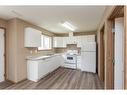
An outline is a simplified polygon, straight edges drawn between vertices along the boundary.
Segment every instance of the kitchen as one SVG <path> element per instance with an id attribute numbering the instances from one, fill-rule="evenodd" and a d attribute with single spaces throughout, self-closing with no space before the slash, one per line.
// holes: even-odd
<path id="1" fill-rule="evenodd" d="M 119 95 L 127 95 L 127 29 L 127 4 L 126 0 L 96 0 L 94 1 L 86 0 L 25 0 L 2 0 L 0 3 L 0 95 L 6 95 L 10 94 L 15 95 L 53 95 L 61 95 L 59 94 L 68 95 L 96 95 L 108 95 L 112 94 Z"/>
<path id="2" fill-rule="evenodd" d="M 95 73 L 96 73 L 96 48 L 95 35 L 89 35 L 73 36 L 73 32 L 70 32 L 69 35 L 69 37 L 53 37 L 53 48 L 55 49 L 56 53 L 54 54 L 50 54 L 43 56 L 28 56 L 27 61 L 27 71 L 28 79 L 36 82 L 40 79 L 42 78 L 49 73 L 61 66 L 66 68 L 75 69 L 79 69 L 82 71 L 90 72 Z M 36 37 L 34 33 L 34 29 L 30 28 L 26 28 L 25 33 L 26 33 L 25 40 L 25 47 L 29 48 L 30 47 L 39 47 L 38 50 L 41 50 L 40 46 L 41 45 L 36 43 L 42 43 L 39 41 L 42 41 L 41 38 L 42 35 L 39 35 Z M 38 42 L 37 39 L 35 41 L 32 39 L 35 39 L 34 37 L 39 38 L 38 39 Z M 45 64 L 50 65 L 46 68 Z M 49 63 L 46 63 L 48 59 Z M 34 35 L 33 38 L 32 38 L 32 34 Z M 52 65 L 50 64 L 54 64 L 54 66 Z M 59 51 L 57 50 L 58 48 L 59 50 Z M 35 52 L 37 52 L 36 49 Z M 50 44 L 50 39 L 49 42 Z M 41 67 L 40 69 L 38 68 Z M 40 72 L 41 74 L 38 73 Z M 32 32 L 33 30 L 33 34 Z M 48 42 L 47 40 L 46 42 Z M 37 77 L 38 76 L 40 77 Z"/>
<path id="3" fill-rule="evenodd" d="M 55 89 L 53 88 L 62 89 L 73 89 L 73 87 L 79 89 L 103 89 L 103 82 L 102 84 L 97 75 L 97 55 L 96 57 L 97 51 L 97 37 L 96 39 L 97 33 L 96 34 L 97 25 L 101 20 L 102 15 L 105 10 L 105 6 L 95 6 L 89 7 L 85 6 L 69 7 L 71 6 L 66 7 L 62 6 L 59 9 L 57 6 L 53 6 L 27 7 L 28 6 L 23 7 L 19 6 L 20 7 L 16 7 L 10 6 L 12 7 L 0 7 L 0 12 L 7 16 L 6 18 L 0 20 L 3 24 L 5 29 L 6 37 L 6 54 L 5 58 L 7 63 L 2 65 L 5 67 L 2 74 L 4 78 L 0 81 L 4 82 L 2 88 L 9 89 L 22 89 L 20 88 L 29 89 L 38 89 L 36 88 L 43 89 Z M 94 16 L 94 13 L 88 11 L 93 11 L 93 10 L 97 11 L 96 16 Z M 66 16 L 62 13 L 63 9 L 66 13 Z M 41 15 L 35 17 L 34 14 L 40 14 Z M 71 16 L 71 19 L 66 19 Z M 9 84 L 9 86 L 5 87 L 4 86 Z M 39 12 L 41 8 L 42 13 Z M 77 24 L 73 22 L 74 20 Z M 53 10 L 55 11 L 48 11 Z M 21 86 L 19 85 L 24 84 Z M 4 76 L 5 73 L 5 78 Z"/>

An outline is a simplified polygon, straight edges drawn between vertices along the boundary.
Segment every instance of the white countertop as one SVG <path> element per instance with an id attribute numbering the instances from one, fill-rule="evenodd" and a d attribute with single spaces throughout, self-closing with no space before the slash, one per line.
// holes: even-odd
<path id="1" fill-rule="evenodd" d="M 50 54 L 52 55 L 48 55 L 36 56 L 27 56 L 26 60 L 41 60 L 49 58 L 60 55 L 61 54 Z"/>

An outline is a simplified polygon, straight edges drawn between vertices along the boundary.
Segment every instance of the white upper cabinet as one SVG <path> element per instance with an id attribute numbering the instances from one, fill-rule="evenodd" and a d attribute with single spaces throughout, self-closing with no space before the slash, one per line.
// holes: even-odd
<path id="1" fill-rule="evenodd" d="M 89 42 L 95 42 L 95 35 L 86 35 L 84 36 L 80 36 L 80 40 L 82 40 L 78 43 L 80 43 L 80 47 L 81 46 Z"/>
<path id="2" fill-rule="evenodd" d="M 67 43 L 65 44 L 77 44 L 77 37 L 66 37 L 66 41 Z M 64 38 L 65 38 L 65 37 L 64 36 Z"/>
<path id="3" fill-rule="evenodd" d="M 81 36 L 81 46 L 87 42 L 87 36 Z"/>
<path id="4" fill-rule="evenodd" d="M 72 42 L 71 37 L 67 37 L 66 41 L 67 39 L 66 44 L 71 44 Z"/>
<path id="5" fill-rule="evenodd" d="M 57 37 L 53 37 L 53 47 L 57 47 Z"/>
<path id="6" fill-rule="evenodd" d="M 63 39 L 63 47 L 66 47 L 68 41 L 68 37 L 62 37 Z"/>
<path id="7" fill-rule="evenodd" d="M 94 42 L 95 40 L 95 35 L 88 35 L 87 37 L 87 41 L 90 42 Z"/>
<path id="8" fill-rule="evenodd" d="M 54 37 L 53 40 L 53 47 L 66 47 L 67 44 L 77 44 L 77 47 L 80 47 L 84 44 L 88 42 L 95 42 L 95 35 L 86 35 L 84 36 L 80 36 L 66 37 Z"/>
<path id="9" fill-rule="evenodd" d="M 64 47 L 64 44 L 65 46 L 63 39 L 65 38 L 61 37 L 53 37 L 53 47 Z"/>
<path id="10" fill-rule="evenodd" d="M 77 42 L 77 47 L 81 47 L 82 41 L 81 36 L 76 36 Z"/>
<path id="11" fill-rule="evenodd" d="M 26 27 L 28 28 L 25 28 L 25 32 L 24 35 L 25 33 L 24 38 L 24 47 L 40 47 L 41 45 L 41 31 L 34 29 L 30 27 Z"/>

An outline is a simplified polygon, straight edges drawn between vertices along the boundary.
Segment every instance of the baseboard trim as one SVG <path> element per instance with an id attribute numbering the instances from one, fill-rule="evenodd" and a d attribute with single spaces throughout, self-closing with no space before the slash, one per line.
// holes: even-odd
<path id="1" fill-rule="evenodd" d="M 26 79 L 26 78 L 22 80 L 17 82 L 12 81 L 12 80 L 7 79 L 5 80 L 15 84 L 18 83 L 22 82 L 28 79 Z"/>

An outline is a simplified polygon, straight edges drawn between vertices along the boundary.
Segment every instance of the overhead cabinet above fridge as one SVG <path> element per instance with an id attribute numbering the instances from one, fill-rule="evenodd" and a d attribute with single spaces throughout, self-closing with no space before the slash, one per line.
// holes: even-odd
<path id="1" fill-rule="evenodd" d="M 30 27 L 29 27 L 25 28 L 25 29 L 24 33 L 25 31 L 24 35 L 25 33 L 24 38 L 24 47 L 40 47 L 41 45 L 41 31 L 35 29 Z"/>

